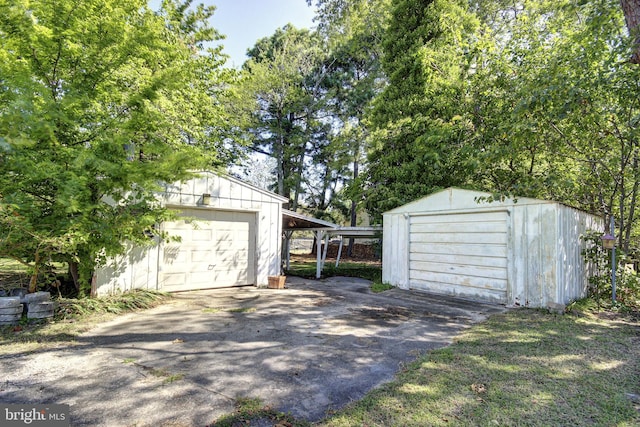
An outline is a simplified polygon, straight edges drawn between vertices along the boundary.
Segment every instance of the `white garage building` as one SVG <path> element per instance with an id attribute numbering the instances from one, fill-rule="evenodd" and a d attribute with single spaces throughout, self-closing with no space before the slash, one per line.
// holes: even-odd
<path id="1" fill-rule="evenodd" d="M 134 248 L 126 255 L 112 260 L 104 267 L 95 272 L 93 290 L 93 295 L 103 295 L 138 288 L 152 289 L 171 292 L 234 286 L 257 285 L 267 285 L 269 275 L 280 274 L 281 256 L 282 204 L 288 202 L 286 198 L 250 185 L 228 176 L 222 176 L 209 172 L 203 172 L 197 177 L 185 182 L 166 185 L 165 192 L 159 195 L 161 202 L 167 207 L 178 210 L 182 218 L 161 224 L 160 228 L 172 236 L 179 236 L 181 241 L 166 241 L 147 248 Z"/>
<path id="2" fill-rule="evenodd" d="M 516 306 L 547 307 L 566 303 L 584 296 L 587 291 L 589 267 L 585 265 L 582 255 L 584 244 L 580 236 L 588 230 L 602 230 L 602 219 L 556 202 L 522 198 L 490 202 L 478 202 L 490 194 L 453 188 L 449 188 L 384 213 L 383 220 L 383 281 L 403 289 L 413 289 L 477 300 Z"/>

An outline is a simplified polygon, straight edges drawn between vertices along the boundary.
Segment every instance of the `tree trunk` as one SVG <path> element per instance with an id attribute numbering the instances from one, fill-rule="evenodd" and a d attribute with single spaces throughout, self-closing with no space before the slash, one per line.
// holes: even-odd
<path id="1" fill-rule="evenodd" d="M 351 201 L 350 221 L 350 225 L 353 227 L 357 225 L 357 203 L 356 199 Z M 357 179 L 359 174 L 359 161 L 358 163 L 359 150 L 356 150 L 356 154 L 354 162 L 354 168 L 353 175 L 354 183 Z M 352 258 L 353 254 L 353 249 L 355 242 L 355 238 L 350 238 L 347 251 L 347 256 Z"/>
<path id="2" fill-rule="evenodd" d="M 79 277 L 78 268 L 78 263 L 74 261 L 69 261 L 68 263 L 68 267 L 69 273 L 73 281 L 75 287 L 78 292 L 80 289 Z"/>
<path id="3" fill-rule="evenodd" d="M 35 256 L 34 268 L 29 282 L 28 291 L 30 293 L 36 292 L 37 288 L 37 279 L 39 271 L 40 261 L 40 254 L 36 251 Z"/>
<path id="4" fill-rule="evenodd" d="M 639 31 L 640 17 L 640 0 L 621 0 L 621 6 L 624 13 L 626 24 L 629 32 L 635 40 L 635 48 L 630 61 L 635 64 L 640 64 L 640 35 Z"/>

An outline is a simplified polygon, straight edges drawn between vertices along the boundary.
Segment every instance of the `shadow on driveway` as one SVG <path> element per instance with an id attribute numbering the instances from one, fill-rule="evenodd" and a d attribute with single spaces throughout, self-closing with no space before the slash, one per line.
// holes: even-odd
<path id="1" fill-rule="evenodd" d="M 279 290 L 248 287 L 177 294 L 172 302 L 150 310 L 130 314 L 103 324 L 80 337 L 78 346 L 4 358 L 1 365 L 0 401 L 7 403 L 66 403 L 71 405 L 71 425 L 76 426 L 205 426 L 222 415 L 234 411 L 234 400 L 239 397 L 258 398 L 277 410 L 290 413 L 297 418 L 315 421 L 350 402 L 359 399 L 370 389 L 392 379 L 401 366 L 424 352 L 447 345 L 463 329 L 493 313 L 504 311 L 504 307 L 468 302 L 395 289 L 379 294 L 370 293 L 366 279 L 334 278 L 318 281 L 289 277 L 286 289 Z"/>

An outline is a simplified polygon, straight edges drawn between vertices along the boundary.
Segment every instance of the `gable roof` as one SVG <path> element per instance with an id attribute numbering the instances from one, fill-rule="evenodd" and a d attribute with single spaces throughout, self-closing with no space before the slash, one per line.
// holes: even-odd
<path id="1" fill-rule="evenodd" d="M 215 172 L 207 170 L 205 171 L 199 171 L 197 172 L 199 175 L 206 174 L 220 177 L 228 180 L 236 184 L 249 188 L 266 196 L 278 199 L 283 203 L 287 203 L 289 200 L 285 197 L 278 194 L 246 182 L 239 179 L 225 172 Z"/>
<path id="2" fill-rule="evenodd" d="M 508 198 L 503 200 L 485 201 L 481 199 L 492 197 L 490 193 L 451 187 L 449 187 L 403 205 L 383 213 L 386 214 L 395 214 L 417 212 L 430 212 L 475 209 L 481 208 L 508 207 L 506 206 L 537 204 L 557 204 L 557 202 L 527 198 Z"/>

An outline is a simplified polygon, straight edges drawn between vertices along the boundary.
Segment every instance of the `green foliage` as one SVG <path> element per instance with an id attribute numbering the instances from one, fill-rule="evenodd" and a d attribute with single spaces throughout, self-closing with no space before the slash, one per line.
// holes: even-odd
<path id="1" fill-rule="evenodd" d="M 79 318 L 90 315 L 103 313 L 120 314 L 125 312 L 151 308 L 156 306 L 170 298 L 169 294 L 161 292 L 146 290 L 133 290 L 128 292 L 97 298 L 60 299 L 56 299 L 55 320 L 61 320 Z"/>
<path id="2" fill-rule="evenodd" d="M 589 232 L 582 237 L 586 244 L 586 248 L 583 253 L 583 257 L 590 267 L 592 273 L 589 278 L 589 301 L 581 301 L 573 306 L 573 308 L 593 309 L 592 304 L 599 310 L 604 309 L 618 311 L 640 311 L 640 277 L 635 269 L 633 259 L 621 251 L 617 251 L 616 258 L 616 304 L 612 300 L 611 251 L 604 249 L 601 243 L 601 232 Z"/>
<path id="3" fill-rule="evenodd" d="M 314 144 L 323 137 L 325 125 L 318 120 L 318 113 L 322 101 L 319 91 L 319 82 L 322 78 L 321 65 L 323 58 L 320 40 L 315 33 L 288 25 L 275 32 L 272 36 L 258 40 L 253 48 L 247 52 L 251 59 L 244 64 L 245 79 L 243 81 L 244 96 L 253 100 L 252 119 L 248 124 L 254 139 L 254 150 L 272 156 L 276 161 L 276 177 L 274 189 L 277 193 L 287 197 L 291 200 L 291 208 L 295 210 L 302 191 L 303 173 L 306 164 L 305 160 L 314 149 Z"/>
<path id="4" fill-rule="evenodd" d="M 475 163 L 473 182 L 483 189 L 508 194 L 553 199 L 607 217 L 615 215 L 620 238 L 619 243 L 626 253 L 633 251 L 632 238 L 637 235 L 635 204 L 637 200 L 639 171 L 637 118 L 640 112 L 637 81 L 640 76 L 640 68 L 628 62 L 631 41 L 625 33 L 622 12 L 618 1 L 604 0 L 595 2 L 522 2 L 515 13 L 484 14 L 484 37 L 479 38 L 477 66 L 470 82 L 470 91 L 473 107 L 469 114 L 475 133 L 467 148 Z M 500 9 L 501 2 L 486 2 Z"/>
<path id="5" fill-rule="evenodd" d="M 363 184 L 369 211 L 376 217 L 382 212 L 446 186 L 465 186 L 497 194 L 552 199 L 616 220 L 620 247 L 627 253 L 638 252 L 637 205 L 640 187 L 639 126 L 640 108 L 639 93 L 640 67 L 630 62 L 634 41 L 625 30 L 624 18 L 618 0 L 588 2 L 528 0 L 516 3 L 499 0 L 484 0 L 474 3 L 406 0 L 393 3 L 393 12 L 384 38 L 382 67 L 390 84 L 374 101 L 370 117 L 371 147 L 369 171 Z"/>
<path id="6" fill-rule="evenodd" d="M 302 420 L 296 420 L 293 416 L 279 412 L 266 405 L 259 398 L 239 397 L 235 401 L 236 412 L 219 418 L 214 421 L 210 426 L 223 427 L 229 427 L 243 425 L 251 425 L 253 420 L 261 423 L 265 420 L 269 420 L 272 425 L 294 427 L 307 427 L 312 424 Z"/>
<path id="7" fill-rule="evenodd" d="M 189 176 L 189 170 L 225 161 L 224 152 L 218 157 L 224 134 L 224 82 L 230 79 L 220 68 L 223 60 L 217 51 L 203 49 L 206 42 L 219 37 L 206 23 L 214 8 L 189 8 L 190 4 L 167 0 L 158 12 L 150 11 L 146 1 L 102 0 L 43 2 L 30 2 L 26 0 L 0 0 L 0 241 L 0 255 L 17 259 L 32 266 L 36 272 L 46 264 L 57 260 L 78 266 L 82 284 L 88 286 L 95 263 L 124 250 L 124 242 L 149 243 L 148 234 L 155 234 L 155 225 L 171 215 L 157 204 L 154 194 L 163 182 L 172 182 Z"/>
<path id="8" fill-rule="evenodd" d="M 378 220 L 382 212 L 427 194 L 438 188 L 462 184 L 466 181 L 465 162 L 461 149 L 464 138 L 469 131 L 467 122 L 461 119 L 465 112 L 465 79 L 468 75 L 472 58 L 468 34 L 473 33 L 478 24 L 473 15 L 467 12 L 464 1 L 441 1 L 417 2 L 410 0 L 394 2 L 390 22 L 383 42 L 384 54 L 381 64 L 390 83 L 375 100 L 370 119 L 374 131 L 371 137 L 372 143 L 365 196 L 368 210 Z"/>

